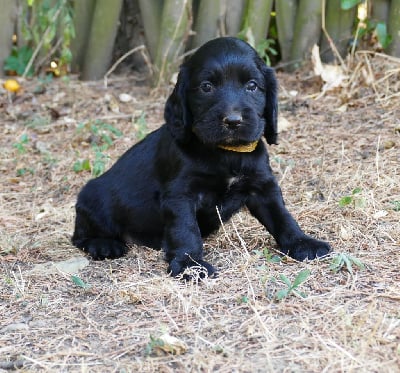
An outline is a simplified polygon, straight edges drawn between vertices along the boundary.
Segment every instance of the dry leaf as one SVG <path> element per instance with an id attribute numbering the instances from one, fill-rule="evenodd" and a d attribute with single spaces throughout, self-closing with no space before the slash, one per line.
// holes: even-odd
<path id="1" fill-rule="evenodd" d="M 170 335 L 166 333 L 157 339 L 161 343 L 159 343 L 155 346 L 154 347 L 156 353 L 158 352 L 157 351 L 171 354 L 175 355 L 179 355 L 183 354 L 187 351 L 187 347 L 185 343 L 179 339 Z"/>
<path id="2" fill-rule="evenodd" d="M 347 241 L 348 240 L 352 239 L 353 235 L 351 230 L 352 229 L 341 226 L 340 229 L 340 236 L 342 239 Z"/>
<path id="3" fill-rule="evenodd" d="M 280 132 L 284 131 L 288 129 L 292 126 L 292 123 L 287 120 L 286 118 L 281 115 L 279 115 L 278 120 L 278 132 Z"/>
<path id="4" fill-rule="evenodd" d="M 344 73 L 342 67 L 338 65 L 334 65 L 324 64 L 321 61 L 319 53 L 319 47 L 316 45 L 314 45 L 312 51 L 312 60 L 314 67 L 314 71 L 315 75 L 320 76 L 325 83 L 322 89 L 323 92 L 330 90 L 337 87 L 343 86 L 344 80 L 348 78 Z"/>
<path id="5" fill-rule="evenodd" d="M 374 219 L 379 219 L 386 216 L 388 213 L 388 211 L 384 210 L 380 210 L 376 212 L 373 216 Z"/>

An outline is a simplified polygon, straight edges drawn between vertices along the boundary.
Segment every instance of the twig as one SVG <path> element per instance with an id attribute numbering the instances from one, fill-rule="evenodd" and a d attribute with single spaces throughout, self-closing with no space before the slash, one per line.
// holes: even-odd
<path id="1" fill-rule="evenodd" d="M 379 135 L 378 138 L 376 149 L 375 163 L 376 169 L 377 181 L 377 185 L 380 185 L 380 180 L 379 163 L 379 155 L 380 141 L 381 139 Z"/>
<path id="2" fill-rule="evenodd" d="M 348 70 L 346 65 L 345 65 L 344 61 L 341 56 L 337 49 L 335 44 L 327 31 L 325 25 L 325 0 L 323 0 L 322 5 L 322 29 L 327 39 L 332 50 L 336 56 L 339 60 L 341 65 L 346 72 Z"/>
<path id="3" fill-rule="evenodd" d="M 146 48 L 145 47 L 142 43 L 142 45 L 136 47 L 127 52 L 118 59 L 111 67 L 106 73 L 104 76 L 104 84 L 105 88 L 107 88 L 107 84 L 108 80 L 107 81 L 108 76 L 112 73 L 121 62 L 129 56 L 138 51 L 142 51 Z M 146 59 L 145 57 L 146 65 L 147 63 Z"/>
<path id="4" fill-rule="evenodd" d="M 57 49 L 58 49 L 62 42 L 62 41 L 61 37 L 57 42 L 51 49 L 37 64 L 36 72 L 39 66 L 39 69 L 51 55 L 52 56 Z"/>
<path id="5" fill-rule="evenodd" d="M 233 247 L 235 246 L 231 239 L 230 238 L 225 228 L 225 226 L 224 224 L 221 216 L 220 213 L 218 206 L 215 206 L 218 217 L 225 235 L 229 242 Z"/>
<path id="6" fill-rule="evenodd" d="M 54 24 L 62 10 L 65 4 L 66 0 L 64 0 L 60 5 L 50 22 L 50 24 L 46 29 L 40 41 L 25 68 L 22 78 L 25 78 L 29 71 L 41 48 L 51 27 L 54 27 Z"/>

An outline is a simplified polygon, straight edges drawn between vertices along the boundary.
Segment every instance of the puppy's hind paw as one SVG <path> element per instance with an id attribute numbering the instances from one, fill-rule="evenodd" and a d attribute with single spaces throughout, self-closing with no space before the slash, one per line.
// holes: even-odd
<path id="1" fill-rule="evenodd" d="M 307 259 L 312 260 L 318 258 L 324 257 L 331 251 L 331 247 L 327 242 L 318 240 L 307 236 L 303 238 L 298 239 L 291 244 L 283 248 L 285 253 L 286 251 L 289 256 L 299 261 L 302 261 Z"/>
<path id="2" fill-rule="evenodd" d="M 207 262 L 203 260 L 193 261 L 194 260 L 186 261 L 180 261 L 174 258 L 170 263 L 168 269 L 168 273 L 173 277 L 180 277 L 187 281 L 191 280 L 209 278 L 213 278 L 217 277 L 217 273 L 215 268 Z"/>
<path id="3" fill-rule="evenodd" d="M 118 258 L 126 254 L 128 249 L 124 243 L 116 240 L 103 238 L 97 238 L 95 239 L 91 239 L 86 241 L 84 247 L 84 251 L 88 252 L 89 255 L 95 260 L 113 259 Z"/>

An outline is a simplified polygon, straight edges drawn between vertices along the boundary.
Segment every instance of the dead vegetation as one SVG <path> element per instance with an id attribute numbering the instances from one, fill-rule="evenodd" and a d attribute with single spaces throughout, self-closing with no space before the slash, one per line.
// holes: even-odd
<path id="1" fill-rule="evenodd" d="M 244 210 L 206 243 L 206 259 L 220 268 L 220 277 L 199 282 L 185 283 L 167 276 L 161 252 L 135 246 L 126 257 L 113 261 L 80 263 L 80 269 L 73 277 L 64 269 L 51 264 L 83 256 L 69 241 L 73 226 L 75 197 L 79 189 L 92 174 L 81 163 L 85 159 L 93 167 L 98 151 L 104 155 L 100 160 L 106 168 L 147 130 L 155 128 L 162 123 L 163 95 L 153 97 L 131 77 L 109 79 L 107 90 L 100 84 L 85 84 L 75 80 L 46 82 L 36 80 L 22 83 L 23 91 L 11 98 L 2 90 L 0 100 L 0 172 L 1 178 L 0 201 L 0 370 L 110 372 L 254 372 L 271 371 L 294 372 L 400 372 L 400 252 L 400 133 L 399 62 L 377 54 L 366 54 L 357 56 L 350 85 L 327 92 L 317 100 L 313 99 L 320 91 L 320 82 L 307 70 L 291 76 L 280 74 L 281 92 L 281 113 L 288 125 L 280 137 L 280 146 L 269 147 L 272 165 L 280 181 L 287 204 L 306 232 L 330 241 L 335 251 L 328 259 L 305 263 L 276 259 L 273 240 Z M 292 292 L 278 302 L 276 293 L 287 286 L 282 280 L 282 274 L 291 281 L 305 268 L 311 273 L 297 288 L 306 298 Z M 339 252 L 362 262 L 364 269 L 351 262 L 350 273 L 345 266 L 334 270 L 331 263 Z M 97 132 L 90 126 L 94 123 L 106 123 L 122 132 L 122 137 L 102 125 Z M 133 100 L 119 99 L 121 92 L 130 95 Z M 72 170 L 78 161 L 83 169 Z"/>

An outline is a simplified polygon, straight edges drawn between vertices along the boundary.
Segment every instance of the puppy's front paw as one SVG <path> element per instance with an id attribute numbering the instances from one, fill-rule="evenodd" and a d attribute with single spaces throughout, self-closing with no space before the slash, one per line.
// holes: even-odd
<path id="1" fill-rule="evenodd" d="M 96 239 L 91 239 L 86 242 L 84 246 L 84 251 L 88 252 L 94 260 L 103 260 L 107 258 L 112 259 L 118 258 L 126 254 L 127 248 L 125 244 L 119 241 L 118 241 L 112 239 L 98 238 Z"/>
<path id="2" fill-rule="evenodd" d="M 331 247 L 327 242 L 318 240 L 307 236 L 296 240 L 292 243 L 282 248 L 284 253 L 285 252 L 291 257 L 299 261 L 302 261 L 306 259 L 310 259 L 311 260 L 317 258 L 322 257 L 326 255 L 331 251 Z"/>
<path id="3" fill-rule="evenodd" d="M 189 280 L 195 277 L 189 273 L 184 273 L 186 269 L 190 269 L 197 270 L 198 274 L 198 277 L 202 279 L 206 277 L 216 277 L 217 273 L 214 267 L 206 261 L 202 260 L 195 261 L 191 259 L 183 260 L 179 260 L 175 258 L 170 263 L 168 268 L 168 272 L 171 276 L 176 277 L 183 274 L 183 280 Z"/>

